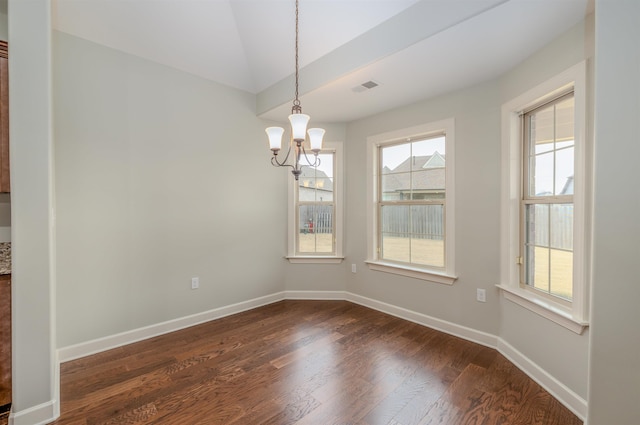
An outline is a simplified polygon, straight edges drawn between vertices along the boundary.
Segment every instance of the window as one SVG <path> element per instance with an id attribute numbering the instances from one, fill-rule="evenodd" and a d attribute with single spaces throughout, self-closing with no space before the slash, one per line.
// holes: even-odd
<path id="1" fill-rule="evenodd" d="M 521 283 L 542 293 L 556 297 L 562 300 L 571 301 L 573 290 L 573 203 L 575 142 L 574 131 L 574 97 L 572 89 L 568 94 L 537 107 L 533 110 L 523 114 L 524 178 L 522 206 L 522 251 Z"/>
<path id="2" fill-rule="evenodd" d="M 409 142 L 379 147 L 379 210 L 379 259 L 408 264 L 421 265 L 437 268 L 443 268 L 445 263 L 444 238 L 445 174 L 445 135 L 422 138 Z"/>
<path id="3" fill-rule="evenodd" d="M 441 283 L 451 284 L 454 280 L 453 237 L 453 119 L 376 136 L 369 139 L 370 172 L 369 177 L 371 190 L 370 203 L 370 257 L 367 262 L 372 269 L 400 274 Z"/>
<path id="4" fill-rule="evenodd" d="M 335 254 L 335 242 L 334 238 L 335 232 L 333 216 L 335 216 L 334 189 L 334 153 L 321 153 L 317 156 L 321 163 L 316 167 L 304 166 L 296 186 L 296 209 L 297 226 L 296 255 L 314 255 Z"/>
<path id="5" fill-rule="evenodd" d="M 341 147 L 329 143 L 318 155 L 319 163 L 315 168 L 307 165 L 302 167 L 302 173 L 297 181 L 291 176 L 290 181 L 290 214 L 289 253 L 288 257 L 291 262 L 338 262 L 342 261 L 341 216 L 341 189 L 339 176 L 341 168 Z"/>
<path id="6" fill-rule="evenodd" d="M 588 324 L 588 253 L 590 249 L 590 171 L 587 158 L 591 157 L 591 145 L 586 137 L 586 65 L 581 63 L 502 106 L 503 129 L 501 243 L 501 287 L 505 298 L 533 311 L 577 333 L 581 333 Z"/>

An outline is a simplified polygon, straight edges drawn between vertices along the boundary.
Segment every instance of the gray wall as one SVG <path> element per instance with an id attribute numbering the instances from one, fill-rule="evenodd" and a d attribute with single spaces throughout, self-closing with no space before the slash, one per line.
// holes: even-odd
<path id="1" fill-rule="evenodd" d="M 579 336 L 510 302 L 503 301 L 494 285 L 499 282 L 501 127 L 501 105 L 543 81 L 590 56 L 589 42 L 592 26 L 588 21 L 578 25 L 498 80 L 350 123 L 347 129 L 347 167 L 349 171 L 347 189 L 347 263 L 358 263 L 359 274 L 348 274 L 347 289 L 354 293 L 498 336 L 525 355 L 584 399 L 587 395 L 588 332 Z M 456 217 L 456 268 L 459 279 L 451 287 L 369 270 L 363 262 L 367 258 L 366 207 L 366 137 L 451 117 L 455 118 Z M 487 303 L 476 302 L 476 288 L 484 288 L 487 294 Z"/>
<path id="2" fill-rule="evenodd" d="M 308 279 L 309 272 L 298 273 L 300 267 L 285 268 L 287 228 L 287 169 L 273 169 L 264 128 L 271 124 L 255 117 L 255 96 L 59 32 L 54 32 L 54 67 L 55 153 L 57 212 L 58 347 L 64 347 L 290 289 L 344 288 L 342 270 L 332 279 Z M 345 128 L 343 124 L 326 125 L 326 141 L 343 142 Z M 190 283 L 193 276 L 200 277 L 200 290 L 190 290 Z"/>
<path id="3" fill-rule="evenodd" d="M 283 291 L 286 233 L 286 172 L 271 168 L 264 122 L 255 116 L 253 95 L 202 79 L 62 33 L 54 32 L 55 152 L 57 211 L 58 348 Z M 200 290 L 190 290 L 190 283 L 193 276 L 200 277 Z"/>
<path id="4" fill-rule="evenodd" d="M 52 163 L 53 147 L 51 129 L 51 19 L 49 0 L 11 0 L 9 9 L 11 57 L 9 62 L 10 84 L 10 133 L 12 200 L 12 296 L 13 412 L 31 411 L 30 422 L 36 423 L 54 415 L 57 407 L 57 393 L 55 343 L 55 279 L 53 271 L 55 267 L 53 216 L 54 202 L 52 187 Z M 16 419 L 15 425 L 29 422 Z"/>
<path id="5" fill-rule="evenodd" d="M 500 300 L 501 315 L 499 335 L 506 342 L 522 353 L 585 400 L 587 399 L 588 379 L 587 380 L 589 332 L 588 328 L 582 335 L 578 335 L 506 300 Z M 593 76 L 592 59 L 593 55 L 593 14 L 585 20 L 530 57 L 500 80 L 500 102 L 506 102 L 564 70 L 581 61 L 587 59 L 588 74 L 587 79 L 591 87 Z M 592 143 L 592 112 L 588 112 L 587 143 Z M 593 107 L 589 104 L 586 111 L 592 111 Z"/>
<path id="6" fill-rule="evenodd" d="M 637 45 L 640 38 L 640 3 L 636 0 L 600 1 L 596 1 L 596 124 L 594 246 L 592 320 L 590 353 L 589 425 L 630 425 L 638 423 L 638 402 L 640 398 L 640 370 L 637 359 L 640 348 L 640 310 L 637 305 L 640 298 L 640 288 L 637 270 L 640 253 L 640 225 L 638 219 L 640 204 L 640 191 L 638 187 L 638 160 L 640 154 L 640 50 Z"/>
<path id="7" fill-rule="evenodd" d="M 359 271 L 348 280 L 347 287 L 350 292 L 492 334 L 497 334 L 499 320 L 498 295 L 494 286 L 499 272 L 498 254 L 499 250 L 499 190 L 486 190 L 491 187 L 499 188 L 500 128 L 500 108 L 497 83 L 491 82 L 479 86 L 350 123 L 347 132 L 347 166 L 348 172 L 347 193 L 347 263 L 356 263 Z M 456 216 L 456 266 L 459 279 L 453 287 L 369 270 L 364 263 L 367 257 L 366 206 L 367 182 L 366 156 L 367 150 L 366 140 L 368 136 L 445 119 L 455 117 Z M 487 292 L 487 303 L 476 303 L 476 288 L 484 288 Z"/>

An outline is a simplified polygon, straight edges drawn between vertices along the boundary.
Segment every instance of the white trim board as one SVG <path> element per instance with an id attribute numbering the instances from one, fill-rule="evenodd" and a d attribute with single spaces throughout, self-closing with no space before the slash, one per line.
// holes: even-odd
<path id="1" fill-rule="evenodd" d="M 347 300 L 345 291 L 284 291 L 284 299 L 291 300 L 336 300 L 343 301 Z"/>
<path id="2" fill-rule="evenodd" d="M 346 300 L 378 311 L 434 329 L 482 345 L 496 349 L 498 340 L 497 337 L 493 335 L 430 316 L 399 307 L 352 293 L 346 293 Z"/>
<path id="3" fill-rule="evenodd" d="M 517 367 L 540 385 L 561 403 L 582 420 L 585 421 L 587 413 L 587 401 L 559 381 L 519 351 L 502 339 L 498 339 L 498 345 L 496 349 Z"/>
<path id="4" fill-rule="evenodd" d="M 11 413 L 8 420 L 8 425 L 43 425 L 49 423 L 57 418 L 56 411 L 59 411 L 59 404 L 57 400 L 51 400 L 46 402 L 21 411 Z"/>
<path id="5" fill-rule="evenodd" d="M 584 421 L 587 410 L 587 402 L 511 345 L 497 336 L 390 304 L 345 291 L 284 291 L 242 302 L 141 328 L 59 349 L 58 354 L 60 362 L 64 362 L 168 333 L 287 299 L 306 300 L 334 300 L 347 301 L 406 320 L 495 349 L 556 398 L 565 406 Z M 28 424 L 24 422 L 15 422 L 14 425 Z"/>

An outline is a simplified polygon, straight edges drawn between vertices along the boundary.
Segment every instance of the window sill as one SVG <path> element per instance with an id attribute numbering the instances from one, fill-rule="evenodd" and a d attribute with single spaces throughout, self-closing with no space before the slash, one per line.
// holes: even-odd
<path id="1" fill-rule="evenodd" d="M 288 256 L 284 257 L 292 264 L 339 264 L 343 261 L 344 257 L 340 256 Z"/>
<path id="2" fill-rule="evenodd" d="M 452 276 L 444 273 L 400 265 L 391 263 L 369 260 L 365 262 L 371 270 L 379 271 L 414 278 L 442 284 L 451 285 L 457 280 L 457 276 Z"/>
<path id="3" fill-rule="evenodd" d="M 499 284 L 497 287 L 502 291 L 504 298 L 521 306 L 578 334 L 582 334 L 585 328 L 589 327 L 589 323 L 573 317 L 570 311 L 545 299 L 536 296 L 523 289 Z"/>

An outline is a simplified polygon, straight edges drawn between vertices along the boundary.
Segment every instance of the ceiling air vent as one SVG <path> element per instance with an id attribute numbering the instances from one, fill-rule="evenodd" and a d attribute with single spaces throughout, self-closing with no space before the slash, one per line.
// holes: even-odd
<path id="1" fill-rule="evenodd" d="M 376 82 L 371 80 L 366 82 L 365 82 L 353 88 L 352 89 L 353 92 L 360 93 L 365 91 L 376 87 L 380 85 Z"/>

